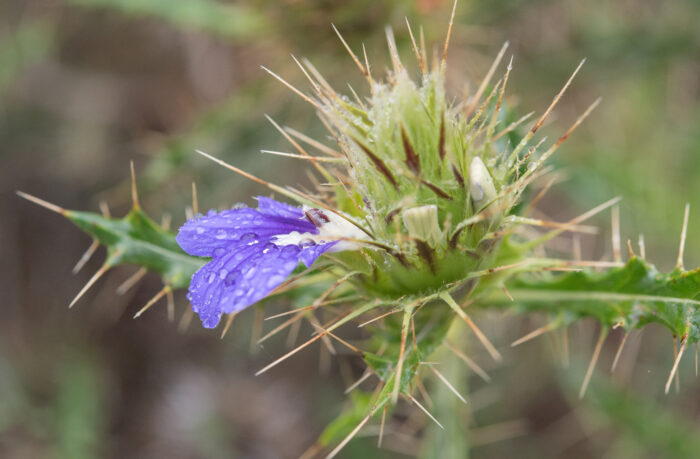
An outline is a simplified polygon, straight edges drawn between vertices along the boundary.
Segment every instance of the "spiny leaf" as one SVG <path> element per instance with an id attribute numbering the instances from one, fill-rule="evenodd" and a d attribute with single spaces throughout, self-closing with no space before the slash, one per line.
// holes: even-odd
<path id="1" fill-rule="evenodd" d="M 95 213 L 65 210 L 64 216 L 107 248 L 108 254 L 108 263 L 112 266 L 120 264 L 134 264 L 145 268 L 149 271 L 160 274 L 166 284 L 176 289 L 188 287 L 192 275 L 204 264 L 205 260 L 185 254 L 175 240 L 175 234 L 160 227 L 139 208 L 135 206 L 123 219 L 107 218 Z"/>
<path id="2" fill-rule="evenodd" d="M 619 324 L 628 329 L 638 328 L 652 322 L 664 325 L 676 335 L 691 342 L 697 342 L 700 336 L 700 269 L 685 271 L 677 269 L 670 273 L 660 273 L 654 266 L 639 258 L 633 256 L 626 265 L 601 273 L 586 270 L 564 274 L 552 274 L 546 277 L 527 275 L 519 276 L 507 283 L 508 289 L 524 312 L 545 311 L 564 315 L 564 321 L 569 323 L 584 317 L 593 317 L 599 320 L 603 326 L 611 327 Z"/>

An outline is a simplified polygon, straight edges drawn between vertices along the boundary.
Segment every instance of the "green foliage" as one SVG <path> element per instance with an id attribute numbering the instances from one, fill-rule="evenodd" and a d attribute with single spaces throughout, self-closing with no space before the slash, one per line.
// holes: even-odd
<path id="1" fill-rule="evenodd" d="M 59 384 L 55 408 L 55 417 L 57 438 L 56 451 L 56 457 L 63 459 L 87 459 L 99 456 L 100 442 L 102 434 L 101 415 L 101 397 L 99 379 L 96 366 L 90 359 L 83 355 L 77 354 L 65 359 Z"/>
<path id="2" fill-rule="evenodd" d="M 140 266 L 160 275 L 165 283 L 173 288 L 186 288 L 193 274 L 204 264 L 204 260 L 185 254 L 176 242 L 174 234 L 160 227 L 143 212 L 137 205 L 122 219 L 107 218 L 95 213 L 68 211 L 64 214 L 70 221 L 104 245 L 108 250 L 107 264 L 114 266 L 120 264 L 131 264 Z"/>
<path id="3" fill-rule="evenodd" d="M 163 0 L 67 0 L 76 5 L 90 7 L 111 7 L 136 17 L 150 16 L 161 19 L 180 27 L 202 30 L 229 38 L 234 38 L 239 40 L 252 39 L 263 34 L 269 27 L 265 18 L 254 10 L 230 3 L 224 3 L 211 0 L 182 0 L 175 2 Z"/>
<path id="4" fill-rule="evenodd" d="M 584 270 L 562 274 L 549 273 L 525 274 L 510 280 L 507 285 L 521 312 L 546 312 L 554 314 L 563 326 L 585 317 L 594 317 L 605 327 L 622 326 L 628 330 L 640 328 L 649 323 L 658 323 L 668 328 L 675 335 L 692 343 L 700 340 L 700 269 L 685 271 L 677 269 L 670 273 L 660 273 L 654 266 L 639 258 L 633 256 L 625 265 L 602 272 Z M 482 306 L 489 307 L 489 302 L 481 302 Z"/>
<path id="5" fill-rule="evenodd" d="M 14 81 L 18 74 L 19 74 L 29 66 L 44 57 L 51 50 L 51 34 L 47 25 L 41 22 L 36 22 L 23 25 L 14 32 L 10 40 L 0 41 L 0 101 L 7 86 Z"/>

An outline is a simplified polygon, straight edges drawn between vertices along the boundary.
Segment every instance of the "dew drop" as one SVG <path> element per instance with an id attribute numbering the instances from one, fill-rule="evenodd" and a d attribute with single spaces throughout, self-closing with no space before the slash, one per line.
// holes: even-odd
<path id="1" fill-rule="evenodd" d="M 226 250 L 220 247 L 218 248 L 217 248 L 213 251 L 213 255 L 216 257 L 220 257 L 224 255 L 226 251 Z"/>
<path id="2" fill-rule="evenodd" d="M 312 240 L 308 238 L 305 238 L 300 241 L 299 245 L 302 249 L 305 248 L 311 247 L 316 245 L 316 243 Z"/>
<path id="3" fill-rule="evenodd" d="M 215 280 L 216 276 L 214 273 L 210 273 L 207 279 L 207 281 L 210 285 Z"/>
<path id="4" fill-rule="evenodd" d="M 196 233 L 199 234 L 203 234 L 205 231 L 206 230 L 202 227 L 200 226 L 196 228 Z"/>
<path id="5" fill-rule="evenodd" d="M 300 250 L 298 246 L 294 245 L 287 245 L 282 248 L 282 253 L 286 255 L 292 255 L 298 253 Z"/>
<path id="6" fill-rule="evenodd" d="M 267 282 L 267 287 L 269 288 L 273 288 L 275 287 L 284 281 L 285 277 L 280 275 L 277 275 L 270 277 Z"/>
<path id="7" fill-rule="evenodd" d="M 231 273 L 227 275 L 224 281 L 224 283 L 227 287 L 231 287 L 235 285 L 236 283 L 236 277 L 237 277 L 235 273 Z"/>
<path id="8" fill-rule="evenodd" d="M 219 278 L 223 280 L 224 279 L 226 278 L 229 272 L 227 269 L 223 268 L 219 271 Z"/>
<path id="9" fill-rule="evenodd" d="M 215 234 L 216 239 L 222 240 L 220 239 L 225 239 L 227 235 L 227 232 L 223 229 L 218 229 Z"/>
<path id="10" fill-rule="evenodd" d="M 266 254 L 270 253 L 273 254 L 277 252 L 278 251 L 278 247 L 273 243 L 267 243 L 263 248 L 262 252 Z"/>

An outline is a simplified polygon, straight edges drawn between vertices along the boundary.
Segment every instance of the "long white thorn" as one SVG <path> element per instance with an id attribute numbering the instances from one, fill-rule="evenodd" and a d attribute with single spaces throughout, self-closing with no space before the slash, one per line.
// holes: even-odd
<path id="1" fill-rule="evenodd" d="M 445 343 L 449 350 L 459 357 L 460 359 L 464 361 L 467 366 L 475 373 L 482 378 L 485 382 L 490 383 L 491 379 L 485 371 L 477 364 L 471 359 L 449 342 Z"/>
<path id="2" fill-rule="evenodd" d="M 347 388 L 344 393 L 346 395 L 356 388 L 366 380 L 372 375 L 372 372 L 367 369 L 361 377 Z"/>
<path id="3" fill-rule="evenodd" d="M 343 439 L 344 440 L 326 456 L 326 459 L 331 459 L 335 457 L 345 446 L 359 431 L 369 420 L 374 413 L 375 412 L 371 412 Z"/>
<path id="4" fill-rule="evenodd" d="M 323 108 L 314 100 L 310 97 L 295 87 L 280 76 L 276 73 L 270 70 L 264 66 L 261 66 L 261 68 L 283 84 L 286 87 L 291 90 L 307 102 L 319 110 Z"/>
<path id="5" fill-rule="evenodd" d="M 166 292 L 167 308 L 167 313 L 169 323 L 174 321 L 175 312 L 175 308 L 174 295 L 172 289 L 170 289 Z"/>
<path id="6" fill-rule="evenodd" d="M 621 247 L 620 224 L 620 214 L 619 205 L 612 206 L 611 214 L 612 213 L 611 219 L 612 231 L 612 245 L 614 261 L 619 262 L 622 260 L 621 255 Z"/>
<path id="7" fill-rule="evenodd" d="M 138 190 L 137 192 L 135 168 L 133 160 L 130 162 L 131 184 L 132 205 L 134 209 L 139 208 Z"/>
<path id="8" fill-rule="evenodd" d="M 445 40 L 442 57 L 441 61 L 441 65 L 444 66 L 446 62 L 448 49 L 452 30 L 457 6 L 457 0 L 455 0 L 453 6 Z"/>
<path id="9" fill-rule="evenodd" d="M 381 448 L 383 437 L 385 423 L 386 417 L 386 412 L 387 408 L 385 405 L 383 409 L 378 439 L 377 448 Z"/>
<path id="10" fill-rule="evenodd" d="M 690 204 L 686 203 L 685 207 L 684 216 L 681 234 L 680 241 L 678 257 L 676 267 L 681 270 L 684 270 L 684 266 L 683 262 L 685 245 L 689 216 L 690 208 Z"/>
<path id="11" fill-rule="evenodd" d="M 446 377 L 439 372 L 434 366 L 430 366 L 431 369 L 436 375 L 454 394 L 465 404 L 467 404 L 466 400 L 454 387 L 446 378 Z"/>
<path id="12" fill-rule="evenodd" d="M 235 317 L 237 314 L 237 312 L 232 312 L 227 315 L 227 319 L 224 327 L 221 334 L 220 339 L 223 339 L 227 333 L 231 326 Z"/>
<path id="13" fill-rule="evenodd" d="M 680 361 L 686 348 L 687 343 L 687 339 L 682 340 L 680 349 L 675 359 L 674 364 L 670 373 L 667 381 L 665 387 L 665 394 L 668 394 L 669 392 L 672 381 L 677 372 Z"/>
<path id="14" fill-rule="evenodd" d="M 442 429 L 444 430 L 444 427 L 430 412 L 411 395 L 410 394 L 406 394 L 407 397 L 423 411 L 426 415 Z"/>
<path id="15" fill-rule="evenodd" d="M 484 334 L 458 304 L 457 304 L 449 293 L 443 293 L 439 296 L 446 303 L 463 319 L 476 335 L 479 340 L 494 360 L 498 361 L 502 361 L 502 356 Z"/>
<path id="16" fill-rule="evenodd" d="M 139 281 L 147 274 L 147 269 L 143 266 L 123 282 L 123 283 L 117 287 L 116 291 L 117 295 L 123 295 L 135 285 Z"/>
<path id="17" fill-rule="evenodd" d="M 68 308 L 72 308 L 83 295 L 88 291 L 91 286 L 111 268 L 111 265 L 106 262 L 88 281 L 85 285 L 70 303 Z"/>
<path id="18" fill-rule="evenodd" d="M 133 317 L 135 319 L 139 317 L 166 294 L 172 287 L 166 285 L 163 289 L 162 289 L 142 307 Z"/>
<path id="19" fill-rule="evenodd" d="M 16 191 L 17 195 L 31 202 L 54 212 L 58 213 L 62 215 L 66 215 L 67 210 L 59 206 L 24 192 L 20 191 Z"/>
<path id="20" fill-rule="evenodd" d="M 620 357 L 622 353 L 624 347 L 629 336 L 629 333 L 625 333 L 621 341 L 617 351 L 614 358 L 611 368 L 611 372 L 614 372 L 618 363 Z"/>
<path id="21" fill-rule="evenodd" d="M 527 333 L 527 334 L 511 343 L 511 347 L 515 347 L 548 332 L 556 328 L 558 324 L 555 322 L 551 322 L 531 332 Z"/>
<path id="22" fill-rule="evenodd" d="M 91 244 L 81 257 L 73 268 L 72 271 L 73 274 L 77 274 L 85 265 L 94 254 L 100 244 L 98 240 L 94 240 Z"/>
<path id="23" fill-rule="evenodd" d="M 103 217 L 107 218 L 111 218 L 111 212 L 108 203 L 105 201 L 100 201 L 99 203 L 99 207 Z"/>
<path id="24" fill-rule="evenodd" d="M 607 335 L 607 329 L 602 329 L 594 350 L 593 355 L 589 364 L 582 386 L 579 393 L 579 397 L 581 400 L 584 396 L 588 386 L 598 359 L 605 339 Z"/>
<path id="25" fill-rule="evenodd" d="M 645 243 L 643 234 L 640 234 L 638 240 L 638 245 L 640 253 L 640 257 L 645 260 L 646 258 Z"/>

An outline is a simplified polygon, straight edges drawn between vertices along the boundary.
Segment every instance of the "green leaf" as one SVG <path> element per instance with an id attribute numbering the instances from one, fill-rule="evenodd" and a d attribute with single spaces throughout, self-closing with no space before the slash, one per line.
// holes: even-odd
<path id="1" fill-rule="evenodd" d="M 624 266 L 600 273 L 587 270 L 562 274 L 548 273 L 524 274 L 511 279 L 506 285 L 522 312 L 533 312 L 537 311 L 555 313 L 562 316 L 564 323 L 569 323 L 584 317 L 593 317 L 599 320 L 603 326 L 610 327 L 620 325 L 627 329 L 639 328 L 648 323 L 657 323 L 668 327 L 675 335 L 696 343 L 700 337 L 700 316 L 698 312 L 700 293 L 700 269 L 685 271 L 677 269 L 670 273 L 660 273 L 654 266 L 634 256 Z"/>
<path id="2" fill-rule="evenodd" d="M 133 264 L 144 268 L 151 272 L 159 274 L 166 285 L 173 289 L 187 288 L 193 274 L 206 263 L 205 259 L 188 255 L 181 249 L 175 240 L 175 234 L 158 225 L 135 204 L 127 215 L 122 218 L 110 218 L 95 213 L 69 210 L 63 208 L 22 192 L 17 192 L 21 197 L 62 215 L 106 248 L 108 255 L 105 264 L 106 269 L 121 264 Z"/>
<path id="3" fill-rule="evenodd" d="M 179 27 L 201 30 L 224 37 L 239 40 L 251 40 L 263 36 L 270 28 L 265 18 L 254 10 L 240 5 L 209 0 L 183 0 L 175 2 L 168 0 L 69 0 L 71 4 L 87 7 L 108 7 L 136 17 L 147 16 L 158 18 Z"/>
<path id="4" fill-rule="evenodd" d="M 175 234 L 162 228 L 152 220 L 138 207 L 134 207 L 126 216 L 120 219 L 108 218 L 89 212 L 66 211 L 65 216 L 78 227 L 92 236 L 108 249 L 107 263 L 112 266 L 120 264 L 134 264 L 161 275 L 165 283 L 173 288 L 187 288 L 193 274 L 205 264 L 205 260 L 188 255 L 181 249 L 175 240 Z"/>

